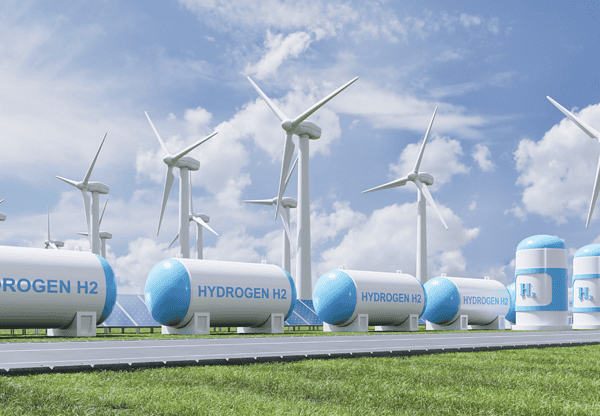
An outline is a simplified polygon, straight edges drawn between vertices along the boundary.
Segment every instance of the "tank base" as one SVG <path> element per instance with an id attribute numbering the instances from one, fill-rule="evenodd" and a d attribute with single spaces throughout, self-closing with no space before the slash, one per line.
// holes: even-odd
<path id="1" fill-rule="evenodd" d="M 62 337 L 96 337 L 96 311 L 92 312 L 78 311 L 72 323 L 67 327 L 63 329 L 47 329 L 47 336 Z"/>
<path id="2" fill-rule="evenodd" d="M 573 324 L 572 329 L 591 329 L 596 330 L 600 329 L 600 325 L 587 325 L 577 324 Z"/>
<path id="3" fill-rule="evenodd" d="M 210 313 L 195 313 L 192 319 L 184 326 L 179 328 L 168 326 L 162 325 L 162 334 L 179 335 L 206 335 L 210 334 Z"/>
<path id="4" fill-rule="evenodd" d="M 272 313 L 266 323 L 259 327 L 237 327 L 237 333 L 260 334 L 284 334 L 284 314 L 280 313 Z"/>
<path id="5" fill-rule="evenodd" d="M 375 331 L 394 332 L 394 331 L 401 332 L 413 332 L 418 331 L 418 322 L 419 316 L 416 314 L 410 314 L 408 318 L 401 324 L 392 326 L 391 325 L 385 326 L 375 326 Z"/>
<path id="6" fill-rule="evenodd" d="M 358 315 L 353 322 L 346 326 L 338 326 L 330 324 L 323 322 L 323 332 L 369 332 L 368 318 L 368 314 L 358 314 Z"/>

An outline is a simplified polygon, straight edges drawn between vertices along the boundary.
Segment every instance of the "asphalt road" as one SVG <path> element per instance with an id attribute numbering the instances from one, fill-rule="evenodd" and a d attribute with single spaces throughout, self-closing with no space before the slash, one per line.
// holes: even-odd
<path id="1" fill-rule="evenodd" d="M 0 372 L 19 374 L 31 373 L 80 371 L 105 369 L 112 370 L 169 366 L 242 364 L 258 362 L 291 361 L 306 359 L 348 358 L 363 356 L 392 356 L 523 348 L 532 348 L 600 344 L 600 331 L 554 331 L 520 332 L 507 330 L 495 332 L 480 332 L 416 334 L 397 334 L 273 337 L 189 338 L 162 340 L 110 341 L 74 341 L 60 342 L 56 341 L 29 343 L 0 343 Z"/>

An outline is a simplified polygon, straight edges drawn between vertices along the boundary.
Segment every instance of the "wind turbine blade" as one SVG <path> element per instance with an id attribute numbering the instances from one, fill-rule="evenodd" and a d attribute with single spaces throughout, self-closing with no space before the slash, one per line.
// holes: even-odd
<path id="1" fill-rule="evenodd" d="M 587 220 L 586 224 L 586 228 L 587 228 L 590 222 L 600 189 L 599 185 L 600 179 L 600 159 L 599 159 L 596 178 L 594 185 L 592 197 Z"/>
<path id="2" fill-rule="evenodd" d="M 396 187 L 403 186 L 409 181 L 408 177 L 404 177 L 379 186 L 366 190 L 361 193 L 365 193 Z"/>
<path id="3" fill-rule="evenodd" d="M 49 245 L 53 248 L 53 249 L 58 250 L 58 248 L 55 244 L 54 242 L 50 241 Z"/>
<path id="4" fill-rule="evenodd" d="M 108 196 L 104 206 L 99 222 L 99 226 L 100 226 L 103 218 L 103 214 L 104 215 L 108 200 Z"/>
<path id="5" fill-rule="evenodd" d="M 418 173 L 419 168 L 421 163 L 425 148 L 430 132 L 438 107 L 435 108 L 435 109 L 429 125 L 419 153 L 418 158 L 415 165 L 414 170 L 415 173 Z"/>
<path id="6" fill-rule="evenodd" d="M 218 236 L 218 233 L 217 233 L 204 221 L 199 217 L 193 217 L 192 220 L 204 227 L 208 229 L 210 231 L 217 236 Z"/>
<path id="7" fill-rule="evenodd" d="M 77 232 L 78 235 L 86 236 L 90 235 L 88 233 L 84 232 Z"/>
<path id="8" fill-rule="evenodd" d="M 359 79 L 356 77 L 345 84 L 327 96 L 298 116 L 292 121 L 294 125 L 297 125 L 303 121 L 307 118 L 318 109 L 346 88 L 357 80 Z"/>
<path id="9" fill-rule="evenodd" d="M 241 202 L 248 203 L 264 205 L 268 205 L 270 206 L 274 205 L 275 202 L 276 204 L 276 199 L 267 199 L 263 200 L 244 200 Z"/>
<path id="10" fill-rule="evenodd" d="M 219 132 L 215 132 L 210 135 L 202 139 L 183 150 L 172 157 L 172 159 L 174 162 L 176 161 L 191 151 L 217 134 Z"/>
<path id="11" fill-rule="evenodd" d="M 162 221 L 165 209 L 170 192 L 174 180 L 173 167 L 169 164 L 167 171 L 167 175 L 166 175 L 164 188 L 162 205 L 161 210 L 157 233 L 157 235 L 159 234 Z"/>
<path id="12" fill-rule="evenodd" d="M 145 114 L 154 132 L 160 143 L 162 148 L 166 155 L 170 155 L 171 154 L 165 144 L 151 120 L 146 111 Z"/>
<path id="13" fill-rule="evenodd" d="M 297 156 L 293 165 L 286 179 L 283 192 L 287 189 L 287 186 L 294 170 L 298 162 L 299 156 Z"/>
<path id="14" fill-rule="evenodd" d="M 2 199 L 1 201 L 0 199 L 0 203 L 4 202 L 4 199 Z"/>
<path id="15" fill-rule="evenodd" d="M 253 82 L 249 76 L 247 78 L 250 82 L 254 88 L 267 104 L 280 120 L 282 122 L 289 119 L 277 106 L 273 103 L 259 87 Z"/>
<path id="16" fill-rule="evenodd" d="M 82 194 L 85 212 L 88 231 L 91 237 L 90 211 L 90 196 L 84 191 L 82 191 Z"/>
<path id="17" fill-rule="evenodd" d="M 600 133 L 596 130 L 567 110 L 558 103 L 551 98 L 552 97 L 547 96 L 548 99 L 561 111 L 577 125 L 581 129 L 591 138 L 595 138 L 600 140 Z"/>
<path id="18" fill-rule="evenodd" d="M 425 197 L 428 202 L 434 210 L 437 215 L 445 227 L 447 229 L 449 228 L 448 227 L 445 222 L 434 201 L 426 185 L 424 185 L 417 177 L 414 181 L 414 182 L 421 192 Z"/>
<path id="19" fill-rule="evenodd" d="M 279 189 L 277 199 L 277 205 L 276 209 L 275 220 L 277 219 L 277 215 L 281 204 L 281 199 L 283 195 L 285 188 L 285 183 L 284 176 L 288 172 L 292 157 L 294 152 L 295 146 L 292 140 L 292 134 L 287 133 L 285 141 L 283 156 L 281 172 L 280 177 Z"/>
<path id="20" fill-rule="evenodd" d="M 179 237 L 179 232 L 171 242 L 169 246 L 167 247 L 170 248 L 172 246 Z"/>
<path id="21" fill-rule="evenodd" d="M 73 186 L 77 187 L 78 182 L 68 179 L 59 176 L 55 176 L 59 179 Z"/>
<path id="22" fill-rule="evenodd" d="M 296 250 L 294 242 L 294 240 L 291 235 L 290 224 L 289 218 L 287 214 L 287 210 L 283 209 L 281 212 L 281 217 L 283 224 L 284 229 L 291 246 L 292 251 L 295 252 Z"/>
<path id="23" fill-rule="evenodd" d="M 87 185 L 98 156 L 105 140 L 107 135 L 107 133 L 106 133 L 101 143 L 93 161 L 90 166 L 87 172 L 83 181 L 83 183 Z"/>

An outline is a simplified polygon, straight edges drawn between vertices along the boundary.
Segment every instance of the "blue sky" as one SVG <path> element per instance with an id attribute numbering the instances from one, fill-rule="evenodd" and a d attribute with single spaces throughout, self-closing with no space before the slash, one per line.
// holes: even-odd
<path id="1" fill-rule="evenodd" d="M 148 271 L 160 260 L 176 255 L 177 248 L 166 248 L 177 231 L 178 178 L 172 190 L 160 235 L 156 236 L 165 171 L 160 147 L 143 113 L 147 111 L 171 150 L 181 149 L 215 130 L 220 134 L 190 154 L 202 163 L 193 176 L 195 209 L 211 216 L 210 224 L 221 236 L 205 235 L 205 259 L 281 263 L 281 226 L 268 207 L 247 206 L 242 199 L 274 198 L 277 191 L 284 134 L 277 120 L 246 79 L 248 75 L 289 115 L 295 115 L 356 75 L 360 79 L 308 119 L 323 128 L 322 138 L 311 143 L 310 163 L 313 279 L 334 268 L 415 273 L 416 191 L 412 185 L 362 195 L 362 191 L 405 175 L 411 169 L 434 107 L 439 107 L 421 168 L 436 177 L 431 192 L 450 228 L 447 232 L 428 207 L 428 278 L 441 274 L 474 277 L 490 276 L 508 285 L 514 278 L 514 254 L 519 241 L 533 234 L 552 234 L 564 239 L 571 257 L 581 246 L 600 241 L 600 222 L 595 214 L 588 230 L 584 229 L 600 147 L 563 116 L 546 98 L 547 94 L 600 130 L 600 76 L 598 68 L 600 4 L 588 1 L 562 2 L 546 8 L 519 1 L 494 2 L 286 1 L 211 1 L 107 2 L 9 1 L 0 3 L 0 133 L 4 149 L 0 154 L 0 210 L 7 215 L 0 234 L 0 244 L 41 248 L 46 237 L 46 208 L 50 208 L 52 237 L 64 241 L 67 249 L 90 244 L 76 235 L 86 227 L 80 192 L 55 178 L 56 174 L 81 181 L 105 132 L 109 132 L 91 179 L 110 185 L 109 203 L 101 229 L 112 233 L 107 258 L 117 275 L 120 293 L 142 293 Z M 297 187 L 295 174 L 285 195 L 295 197 Z"/>

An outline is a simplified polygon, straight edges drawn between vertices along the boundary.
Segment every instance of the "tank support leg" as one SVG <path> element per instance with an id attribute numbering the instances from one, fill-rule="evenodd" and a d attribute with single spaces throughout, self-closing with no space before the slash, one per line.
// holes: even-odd
<path id="1" fill-rule="evenodd" d="M 359 314 L 349 325 L 345 326 L 338 326 L 326 323 L 325 321 L 323 324 L 323 332 L 369 332 L 369 325 L 368 314 Z"/>
<path id="2" fill-rule="evenodd" d="M 237 327 L 237 333 L 250 333 L 254 334 L 257 333 L 280 334 L 284 333 L 284 314 L 280 313 L 272 313 L 266 323 L 259 327 Z"/>
<path id="3" fill-rule="evenodd" d="M 162 334 L 187 335 L 206 335 L 210 334 L 210 313 L 195 313 L 192 319 L 184 326 L 179 328 L 167 326 L 162 325 Z"/>
<path id="4" fill-rule="evenodd" d="M 78 311 L 75 318 L 68 327 L 61 329 L 47 329 L 47 336 L 73 337 L 96 337 L 96 311 L 92 312 Z"/>

